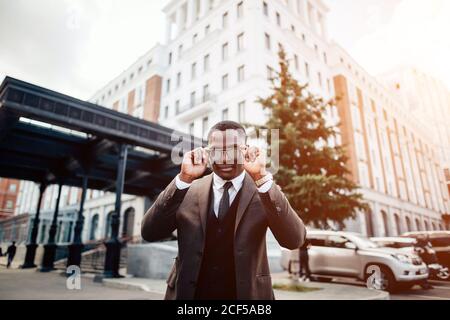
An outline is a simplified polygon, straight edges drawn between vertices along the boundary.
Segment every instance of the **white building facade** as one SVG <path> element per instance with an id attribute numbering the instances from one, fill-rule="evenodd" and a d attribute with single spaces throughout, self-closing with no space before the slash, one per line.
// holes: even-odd
<path id="1" fill-rule="evenodd" d="M 450 212 L 448 191 L 446 187 L 441 160 L 428 130 L 408 114 L 407 102 L 400 99 L 363 70 L 345 51 L 328 39 L 326 23 L 328 8 L 319 0 L 173 0 L 163 9 L 166 16 L 166 41 L 164 45 L 158 44 L 93 96 L 91 102 L 200 137 L 205 137 L 210 127 L 220 120 L 234 120 L 242 123 L 263 124 L 268 115 L 256 101 L 258 97 L 267 97 L 270 93 L 270 79 L 278 68 L 278 51 L 282 45 L 290 61 L 290 71 L 301 84 L 308 83 L 311 91 L 325 99 L 333 99 L 336 95 L 344 98 L 324 115 L 330 123 L 341 123 L 340 135 L 335 143 L 345 143 L 348 147 L 352 179 L 359 184 L 372 209 L 372 215 L 358 214 L 357 219 L 347 223 L 347 229 L 369 235 L 396 235 L 406 231 L 443 229 L 442 215 Z M 89 190 L 85 208 L 84 241 L 104 238 L 108 235 L 109 217 L 114 208 L 114 198 L 111 194 Z M 125 195 L 122 207 L 120 233 L 139 237 L 142 217 L 149 204 L 144 198 Z M 37 198 L 36 191 L 23 192 L 18 201 L 19 213 L 32 212 Z M 45 194 L 44 205 L 50 212 L 54 207 L 56 186 Z M 72 206 L 79 200 L 79 191 L 70 189 L 66 194 L 67 204 L 61 207 Z"/>

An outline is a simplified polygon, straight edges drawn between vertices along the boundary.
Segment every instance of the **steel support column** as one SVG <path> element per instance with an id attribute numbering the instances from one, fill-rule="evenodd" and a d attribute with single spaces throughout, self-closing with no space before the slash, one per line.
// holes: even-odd
<path id="1" fill-rule="evenodd" d="M 55 209 L 51 226 L 49 232 L 49 238 L 47 243 L 44 247 L 44 254 L 40 271 L 43 272 L 48 272 L 54 270 L 54 263 L 57 247 L 55 239 L 57 230 L 57 222 L 59 211 L 59 206 L 62 188 L 62 184 L 60 182 L 58 189 L 58 194 Z"/>
<path id="2" fill-rule="evenodd" d="M 82 242 L 82 233 L 84 222 L 83 209 L 84 211 L 84 204 L 86 196 L 88 181 L 88 179 L 85 175 L 83 178 L 83 185 L 79 211 L 75 227 L 74 239 L 73 243 L 69 245 L 69 254 L 67 262 L 68 267 L 73 265 L 80 266 L 81 264 L 81 257 L 82 251 L 84 246 Z"/>
<path id="3" fill-rule="evenodd" d="M 37 237 L 39 228 L 40 218 L 40 214 L 42 199 L 44 193 L 47 187 L 46 183 L 41 183 L 39 190 L 39 195 L 36 213 L 34 219 L 31 233 L 30 240 L 26 247 L 27 247 L 26 252 L 24 264 L 20 267 L 24 269 L 31 268 L 35 268 L 36 266 L 34 263 L 36 252 L 37 246 Z"/>
<path id="4" fill-rule="evenodd" d="M 121 205 L 121 199 L 123 191 L 126 167 L 128 146 L 123 143 L 120 148 L 117 171 L 116 190 L 115 211 L 111 220 L 111 237 L 105 244 L 107 249 L 106 253 L 104 269 L 104 277 L 111 278 L 117 278 L 122 276 L 119 274 L 120 254 L 122 244 L 118 238 L 120 221 Z"/>

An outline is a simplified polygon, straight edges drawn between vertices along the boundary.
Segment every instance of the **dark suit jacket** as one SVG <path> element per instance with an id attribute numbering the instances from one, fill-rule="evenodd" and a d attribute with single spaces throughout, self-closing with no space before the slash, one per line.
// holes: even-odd
<path id="1" fill-rule="evenodd" d="M 290 205 L 280 188 L 274 182 L 269 192 L 263 194 L 259 193 L 254 182 L 247 173 L 242 188 L 236 216 L 235 228 L 234 249 L 237 299 L 241 300 L 245 299 L 268 300 L 274 299 L 266 247 L 266 232 L 269 227 L 280 245 L 289 249 L 297 249 L 305 242 L 306 232 L 304 224 Z M 142 226 L 141 233 L 144 240 L 152 242 L 165 238 L 177 229 L 179 252 L 167 281 L 166 299 L 178 299 L 189 300 L 194 298 L 195 289 L 201 265 L 205 239 L 205 232 L 210 189 L 212 184 L 212 174 L 195 181 L 187 191 L 181 192 L 177 188 L 174 179 L 169 185 L 159 196 L 153 205 L 144 216 Z"/>

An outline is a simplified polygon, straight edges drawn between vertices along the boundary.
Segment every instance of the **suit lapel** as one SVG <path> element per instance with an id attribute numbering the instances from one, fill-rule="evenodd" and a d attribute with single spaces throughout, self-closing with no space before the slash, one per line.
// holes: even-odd
<path id="1" fill-rule="evenodd" d="M 252 178 L 246 173 L 245 176 L 242 187 L 241 192 L 240 199 L 236 215 L 235 229 L 234 232 L 236 233 L 238 226 L 241 221 L 246 210 L 250 202 L 257 190 L 256 186 Z"/>
<path id="2" fill-rule="evenodd" d="M 197 193 L 198 197 L 198 204 L 203 232 L 204 236 L 206 233 L 206 226 L 207 218 L 209 203 L 209 197 L 211 190 L 212 181 L 213 175 L 211 174 L 202 178 L 202 181 L 199 181 Z"/>

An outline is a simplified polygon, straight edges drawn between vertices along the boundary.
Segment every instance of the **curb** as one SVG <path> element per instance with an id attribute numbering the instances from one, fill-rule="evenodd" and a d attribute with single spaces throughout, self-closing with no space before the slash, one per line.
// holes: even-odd
<path id="1" fill-rule="evenodd" d="M 390 295 L 388 292 L 350 285 L 332 283 L 310 282 L 296 282 L 291 279 L 275 279 L 272 284 L 280 284 L 295 283 L 305 287 L 316 288 L 321 290 L 308 293 L 299 293 L 290 291 L 278 290 L 274 290 L 276 296 L 284 296 L 276 299 L 281 300 L 354 300 L 390 300 Z"/>
<path id="2" fill-rule="evenodd" d="M 340 289 L 344 291 L 365 291 L 366 293 L 369 291 L 374 294 L 363 297 L 356 292 L 352 298 L 339 298 L 339 295 L 332 296 L 322 293 L 316 294 L 289 292 L 291 291 L 274 290 L 276 296 L 284 296 L 284 298 L 277 297 L 277 300 L 390 300 L 390 296 L 388 292 L 369 289 L 349 285 L 333 284 L 329 284 L 325 285 L 321 283 L 314 282 L 312 283 L 301 283 L 301 285 L 308 287 L 316 287 L 325 292 L 329 286 Z M 113 288 L 131 290 L 135 290 L 165 295 L 165 280 L 161 280 L 161 285 L 164 289 L 162 291 L 155 288 L 150 288 L 147 284 L 134 281 L 128 281 L 125 279 L 103 279 L 102 281 L 103 285 Z M 281 281 L 276 281 L 273 283 L 278 283 Z"/>
<path id="3" fill-rule="evenodd" d="M 149 288 L 146 284 L 141 283 L 124 281 L 123 279 L 119 280 L 115 279 L 111 279 L 103 278 L 102 282 L 104 286 L 113 288 L 130 290 L 141 291 L 152 293 L 155 293 L 163 295 L 165 294 L 165 292 Z"/>

